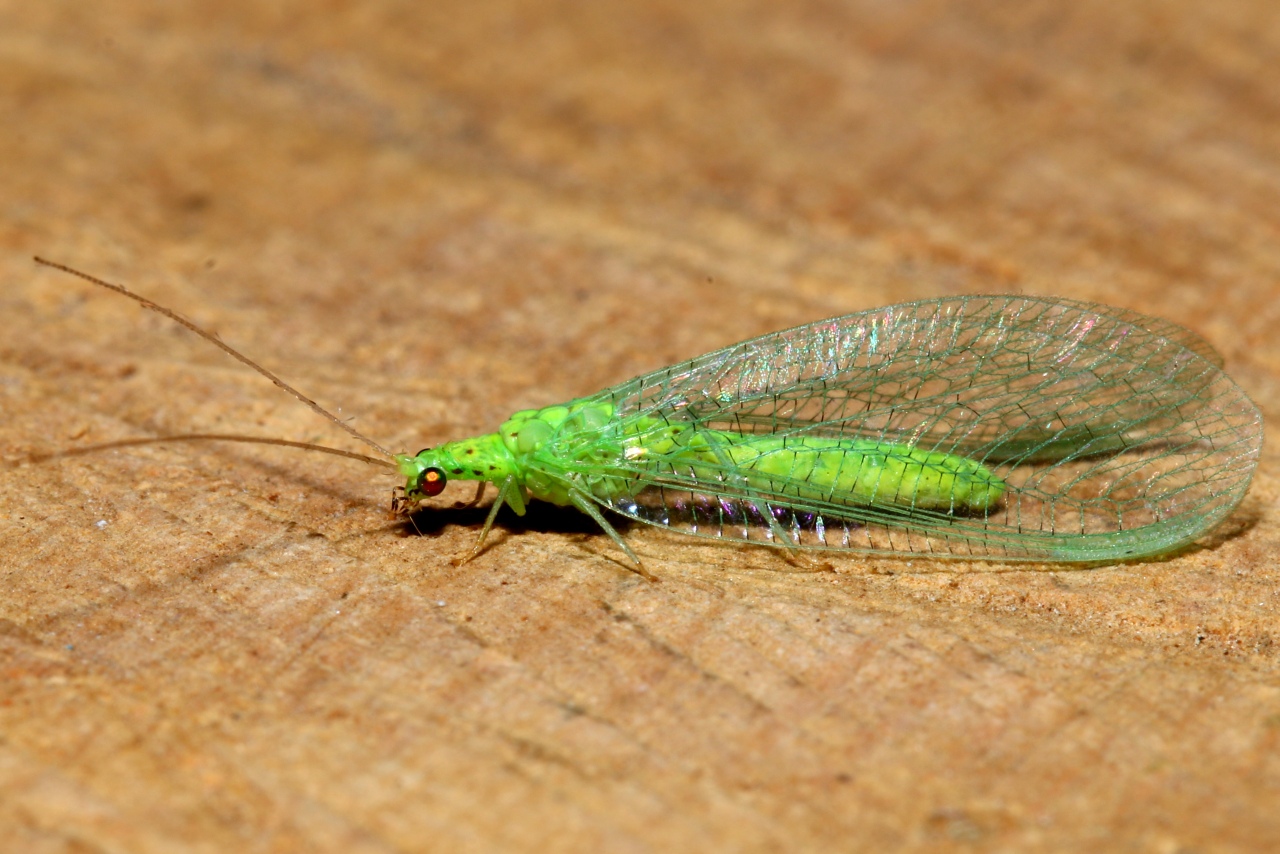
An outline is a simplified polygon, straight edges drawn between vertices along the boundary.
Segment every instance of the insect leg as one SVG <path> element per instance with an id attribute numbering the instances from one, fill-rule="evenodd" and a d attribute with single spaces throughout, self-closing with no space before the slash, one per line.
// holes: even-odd
<path id="1" fill-rule="evenodd" d="M 567 495 L 575 507 L 592 518 L 601 528 L 623 551 L 635 563 L 635 571 L 648 581 L 655 582 L 659 579 L 646 570 L 639 558 L 623 539 L 619 533 L 607 521 L 596 506 L 584 493 L 576 489 L 570 489 Z"/>
<path id="2" fill-rule="evenodd" d="M 468 509 L 473 508 L 478 505 L 483 496 L 487 482 L 481 481 L 477 485 L 477 490 L 473 498 L 464 504 L 460 505 L 459 509 Z"/>
<path id="3" fill-rule="evenodd" d="M 507 503 L 520 515 L 524 515 L 525 507 L 523 496 L 519 495 L 519 487 L 514 476 L 508 476 L 500 485 L 498 494 L 486 519 L 476 543 L 467 556 L 460 561 L 459 565 L 470 561 L 479 554 L 502 506 Z M 480 488 L 483 489 L 483 481 Z"/>

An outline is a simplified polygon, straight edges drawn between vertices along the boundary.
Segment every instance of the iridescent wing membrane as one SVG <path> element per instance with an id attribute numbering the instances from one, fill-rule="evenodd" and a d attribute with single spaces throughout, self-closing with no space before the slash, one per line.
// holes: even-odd
<path id="1" fill-rule="evenodd" d="M 587 399 L 613 407 L 613 420 L 597 434 L 565 429 L 547 445 L 547 476 L 573 478 L 595 442 L 602 450 L 624 444 L 645 449 L 608 460 L 610 485 L 589 490 L 589 497 L 623 515 L 695 536 L 809 548 L 1022 560 L 1103 562 L 1163 554 L 1191 542 L 1223 520 L 1243 497 L 1257 463 L 1263 435 L 1260 411 L 1220 368 L 1220 358 L 1203 339 L 1169 322 L 1089 302 L 1017 297 L 964 297 L 908 303 L 836 318 L 753 339 L 627 382 Z M 935 452 L 978 463 L 1002 482 L 1001 499 L 990 506 L 941 505 L 886 479 L 873 497 L 834 490 L 806 469 L 748 476 L 722 448 L 759 448 L 758 457 L 821 439 L 830 463 L 848 466 L 866 444 L 890 446 L 908 461 Z M 690 446 L 711 448 L 691 457 Z"/>

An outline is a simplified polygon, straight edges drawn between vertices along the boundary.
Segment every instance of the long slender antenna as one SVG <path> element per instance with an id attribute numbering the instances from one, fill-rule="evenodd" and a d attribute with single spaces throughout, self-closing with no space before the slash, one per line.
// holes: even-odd
<path id="1" fill-rule="evenodd" d="M 395 469 L 395 464 L 385 459 L 311 443 L 268 437 L 243 436 L 232 434 L 199 433 L 117 440 L 50 453 L 33 455 L 28 459 L 32 462 L 42 462 L 49 459 L 83 455 L 118 448 L 161 443 L 210 440 L 281 446 L 321 452 Z"/>
<path id="2" fill-rule="evenodd" d="M 394 459 L 394 455 L 375 441 L 367 437 L 265 368 L 222 341 L 214 334 L 203 329 L 179 314 L 140 295 L 121 285 L 111 283 L 65 265 L 36 256 L 34 260 L 39 264 L 62 271 L 132 299 L 147 308 L 165 316 L 213 344 L 231 356 L 267 378 L 278 387 L 291 395 L 351 435 L 390 459 Z M 281 440 L 280 444 L 292 444 Z"/>

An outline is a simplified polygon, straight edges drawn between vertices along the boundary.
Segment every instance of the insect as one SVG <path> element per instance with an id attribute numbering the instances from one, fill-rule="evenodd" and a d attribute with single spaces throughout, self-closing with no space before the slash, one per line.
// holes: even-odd
<path id="1" fill-rule="evenodd" d="M 498 493 L 469 558 L 479 552 L 502 506 L 522 515 L 532 499 L 574 507 L 590 516 L 644 574 L 643 564 L 602 511 L 695 536 L 792 548 L 1050 562 L 1101 563 L 1160 556 L 1189 544 L 1223 521 L 1244 496 L 1258 461 L 1263 434 L 1261 412 L 1223 371 L 1217 351 L 1194 333 L 1167 321 L 1096 303 L 1018 296 L 969 296 L 918 301 L 847 315 L 752 339 L 559 405 L 516 412 L 494 432 L 403 455 L 388 451 L 210 333 L 122 286 L 37 258 L 39 262 L 123 294 L 195 331 L 376 450 L 379 458 L 286 440 L 204 434 L 196 437 L 256 441 L 320 450 L 392 467 L 405 481 L 394 507 L 405 515 L 454 480 L 477 481 L 476 504 L 489 483 Z"/>

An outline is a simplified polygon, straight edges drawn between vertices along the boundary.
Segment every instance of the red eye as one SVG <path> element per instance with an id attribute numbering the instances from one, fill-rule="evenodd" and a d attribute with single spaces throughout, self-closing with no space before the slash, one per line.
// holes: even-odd
<path id="1" fill-rule="evenodd" d="M 447 482 L 446 476 L 440 468 L 430 467 L 421 472 L 417 481 L 417 490 L 428 497 L 438 495 L 445 489 Z"/>

